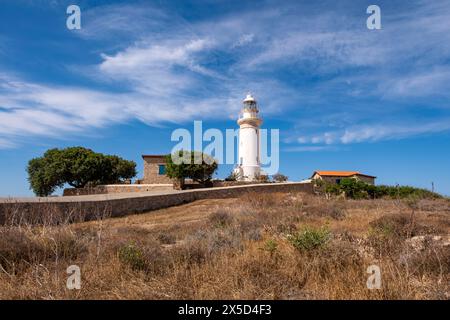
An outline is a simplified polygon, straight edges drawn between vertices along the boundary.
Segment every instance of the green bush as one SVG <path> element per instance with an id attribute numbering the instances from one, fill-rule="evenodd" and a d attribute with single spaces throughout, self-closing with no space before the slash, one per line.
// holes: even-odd
<path id="1" fill-rule="evenodd" d="M 331 234 L 327 227 L 324 226 L 320 228 L 306 227 L 299 231 L 293 234 L 288 236 L 288 240 L 297 250 L 302 251 L 308 251 L 325 247 L 331 238 Z"/>
<path id="2" fill-rule="evenodd" d="M 124 264 L 129 265 L 132 269 L 137 270 L 142 270 L 146 269 L 147 264 L 146 261 L 144 254 L 141 249 L 134 244 L 128 244 L 119 248 L 118 253 L 119 260 Z"/>
<path id="3" fill-rule="evenodd" d="M 386 197 L 400 199 L 425 199 L 423 198 L 431 199 L 442 198 L 442 196 L 438 194 L 425 189 L 417 188 L 409 186 L 389 186 L 383 185 L 377 186 L 369 184 L 357 179 L 351 178 L 345 178 L 338 184 L 324 183 L 319 186 L 325 193 L 336 195 L 344 193 L 347 198 L 356 199 L 374 199 Z"/>

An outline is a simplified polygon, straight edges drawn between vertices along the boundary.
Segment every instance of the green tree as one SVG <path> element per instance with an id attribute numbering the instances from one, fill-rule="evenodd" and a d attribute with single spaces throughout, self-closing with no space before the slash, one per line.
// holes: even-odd
<path id="1" fill-rule="evenodd" d="M 53 193 L 57 187 L 64 185 L 58 172 L 58 167 L 53 166 L 54 162 L 47 158 L 41 157 L 43 158 L 37 158 L 30 160 L 27 168 L 30 187 L 37 196 L 47 196 Z"/>
<path id="2" fill-rule="evenodd" d="M 212 176 L 218 167 L 217 161 L 209 155 L 195 151 L 185 151 L 181 150 L 171 155 L 166 155 L 166 175 L 173 179 L 177 179 L 182 186 L 185 179 L 190 178 L 199 183 L 205 185 L 212 179 Z"/>
<path id="3" fill-rule="evenodd" d="M 124 179 L 130 179 L 136 175 L 136 163 L 132 161 L 128 161 L 116 156 L 104 155 L 82 147 L 71 147 L 63 149 L 51 149 L 46 151 L 42 157 L 31 159 L 28 164 L 27 170 L 30 187 L 37 196 L 47 196 L 54 192 L 56 188 L 61 187 L 66 183 L 73 187 L 80 188 L 89 185 L 107 184 L 119 182 Z"/>

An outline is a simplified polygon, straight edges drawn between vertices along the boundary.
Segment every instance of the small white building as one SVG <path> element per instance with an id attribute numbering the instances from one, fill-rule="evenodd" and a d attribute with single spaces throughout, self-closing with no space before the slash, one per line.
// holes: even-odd
<path id="1" fill-rule="evenodd" d="M 237 180 L 244 181 L 251 181 L 256 180 L 258 176 L 262 174 L 260 166 L 260 130 L 259 128 L 262 123 L 262 119 L 258 115 L 259 111 L 257 103 L 252 95 L 249 93 L 243 101 L 243 107 L 241 111 L 237 122 L 240 127 L 239 132 L 238 159 L 239 163 L 235 170 Z"/>

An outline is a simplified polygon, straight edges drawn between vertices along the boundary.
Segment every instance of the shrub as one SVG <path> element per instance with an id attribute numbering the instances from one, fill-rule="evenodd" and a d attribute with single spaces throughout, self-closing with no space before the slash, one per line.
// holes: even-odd
<path id="1" fill-rule="evenodd" d="M 271 256 L 272 255 L 275 253 L 278 247 L 278 243 L 273 239 L 268 239 L 264 244 L 263 250 L 269 252 Z"/>
<path id="2" fill-rule="evenodd" d="M 369 223 L 371 234 L 376 234 L 382 237 L 387 238 L 405 238 L 431 233 L 434 231 L 433 228 L 417 223 L 412 215 L 405 213 L 399 214 L 393 214 L 385 215 Z"/>
<path id="3" fill-rule="evenodd" d="M 242 235 L 234 229 L 230 229 L 226 231 L 218 229 L 212 230 L 199 230 L 195 233 L 187 237 L 183 244 L 174 248 L 173 253 L 174 260 L 184 264 L 188 267 L 192 265 L 198 265 L 211 260 L 215 256 L 227 251 L 239 251 L 243 250 Z"/>
<path id="4" fill-rule="evenodd" d="M 426 238 L 425 238 L 423 250 L 418 250 L 404 249 L 399 256 L 398 260 L 401 265 L 412 270 L 420 276 L 429 275 L 438 275 L 449 274 L 450 270 L 450 250 L 433 242 Z"/>
<path id="5" fill-rule="evenodd" d="M 233 219 L 231 215 L 224 211 L 220 210 L 210 214 L 209 219 L 210 222 L 216 227 L 224 227 L 230 225 Z"/>
<path id="6" fill-rule="evenodd" d="M 336 220 L 340 220 L 344 219 L 347 213 L 344 203 L 339 201 L 327 201 L 325 202 L 320 202 L 306 207 L 306 212 L 310 215 L 321 217 L 330 217 Z"/>
<path id="7" fill-rule="evenodd" d="M 143 271 L 148 274 L 153 275 L 163 275 L 168 269 L 172 261 L 170 256 L 166 252 L 162 250 L 158 242 L 148 242 L 144 244 L 130 243 L 119 247 L 118 254 L 120 262 L 131 267 L 134 270 L 139 271 Z"/>
<path id="8" fill-rule="evenodd" d="M 0 266 L 12 273 L 18 272 L 28 267 L 32 264 L 41 264 L 47 261 L 54 261 L 56 258 L 68 261 L 74 260 L 87 250 L 84 238 L 80 238 L 68 230 L 60 229 L 47 231 L 44 235 L 37 235 L 24 229 L 15 227 L 9 228 L 2 227 L 0 230 Z"/>
<path id="9" fill-rule="evenodd" d="M 357 179 L 351 178 L 344 178 L 339 184 L 335 184 L 323 182 L 315 184 L 317 187 L 324 192 L 329 194 L 338 195 L 344 193 L 347 198 L 356 199 L 373 199 L 386 197 L 403 199 L 407 198 L 420 199 L 433 199 L 442 198 L 442 196 L 438 194 L 425 189 L 418 188 L 407 186 L 389 186 L 383 185 L 377 186 L 369 184 Z"/>
<path id="10" fill-rule="evenodd" d="M 334 195 L 338 195 L 342 194 L 343 190 L 341 188 L 338 184 L 334 184 L 328 183 L 327 184 L 323 184 L 323 186 L 325 193 Z M 318 181 L 322 181 L 320 180 L 315 180 Z"/>
<path id="11" fill-rule="evenodd" d="M 272 207 L 277 206 L 282 204 L 282 201 L 285 195 L 277 193 L 267 193 L 249 192 L 241 196 L 242 202 L 254 209 L 263 209 Z"/>
<path id="12" fill-rule="evenodd" d="M 176 242 L 176 238 L 173 234 L 167 233 L 161 233 L 157 235 L 157 237 L 158 241 L 162 244 L 175 244 Z"/>
<path id="13" fill-rule="evenodd" d="M 325 246 L 331 238 L 331 234 L 327 227 L 323 227 L 319 228 L 310 227 L 306 227 L 299 231 L 293 234 L 288 236 L 288 240 L 297 250 L 302 251 L 308 251 L 321 248 Z"/>
<path id="14" fill-rule="evenodd" d="M 146 263 L 144 255 L 141 249 L 135 244 L 127 244 L 127 245 L 120 247 L 118 251 L 118 257 L 120 261 L 124 264 L 129 265 L 132 269 L 137 270 L 144 270 L 146 267 Z"/>
<path id="15" fill-rule="evenodd" d="M 20 269 L 22 264 L 41 263 L 46 257 L 46 253 L 44 247 L 42 246 L 19 228 L 3 228 L 0 231 L 0 266 L 9 272 L 13 273 Z"/>
<path id="16" fill-rule="evenodd" d="M 273 181 L 278 182 L 286 182 L 288 179 L 288 177 L 280 173 L 277 173 L 272 176 Z"/>
<path id="17" fill-rule="evenodd" d="M 256 174 L 255 176 L 255 180 L 262 183 L 268 183 L 269 181 L 269 176 L 264 174 Z"/>

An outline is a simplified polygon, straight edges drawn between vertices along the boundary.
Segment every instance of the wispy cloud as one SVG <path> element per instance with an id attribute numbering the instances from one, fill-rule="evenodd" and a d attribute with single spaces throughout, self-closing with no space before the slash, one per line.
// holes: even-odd
<path id="1" fill-rule="evenodd" d="M 154 30 L 164 26 L 168 26 L 168 22 L 171 18 L 169 14 L 160 9 L 150 5 L 142 3 L 138 5 L 128 4 L 114 4 L 97 6 L 83 11 L 82 18 L 82 28 L 76 34 L 84 39 L 92 41 L 130 40 L 138 39 L 149 34 L 149 30 Z"/>
<path id="2" fill-rule="evenodd" d="M 305 4 L 262 5 L 258 10 L 250 9 L 188 21 L 176 12 L 142 3 L 99 6 L 83 12 L 83 28 L 77 34 L 79 43 L 92 45 L 96 61 L 77 66 L 78 74 L 89 80 L 92 86 L 81 83 L 58 85 L 28 80 L 26 73 L 13 76 L 7 73 L 0 76 L 0 147 L 16 145 L 17 137 L 40 135 L 56 137 L 137 119 L 151 125 L 182 122 L 194 119 L 220 118 L 234 116 L 240 107 L 240 100 L 246 91 L 253 91 L 262 103 L 262 114 L 275 115 L 295 128 L 288 133 L 300 144 L 298 151 L 330 150 L 325 146 L 408 137 L 450 130 L 448 124 L 449 114 L 429 115 L 428 123 L 420 124 L 418 115 L 402 116 L 411 112 L 420 97 L 428 109 L 450 109 L 440 98 L 449 98 L 450 20 L 450 4 L 444 1 L 432 3 L 416 0 L 395 11 L 383 10 L 383 30 L 371 32 L 365 28 L 366 11 L 336 10 L 332 6 L 316 10 Z M 376 123 L 379 118 L 386 119 L 382 125 Z"/>
<path id="3" fill-rule="evenodd" d="M 0 138 L 0 149 L 4 149 L 15 148 L 17 145 L 13 142 L 6 139 Z"/>
<path id="4" fill-rule="evenodd" d="M 331 151 L 335 151 L 339 150 L 339 148 L 335 146 L 325 146 L 321 145 L 323 146 L 300 146 L 288 147 L 284 149 L 285 151 L 290 152 L 318 152 Z"/>
<path id="5" fill-rule="evenodd" d="M 364 125 L 354 126 L 342 130 L 329 132 L 308 136 L 298 137 L 297 142 L 301 144 L 322 144 L 326 145 L 359 143 L 364 142 L 374 142 L 382 140 L 393 140 L 402 139 L 419 135 L 438 133 L 450 130 L 450 120 L 445 121 L 429 122 L 427 123 L 422 122 L 413 124 L 390 124 L 392 125 L 382 124 Z"/>

